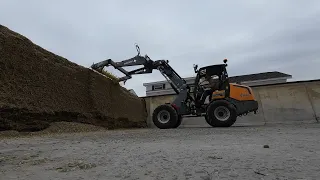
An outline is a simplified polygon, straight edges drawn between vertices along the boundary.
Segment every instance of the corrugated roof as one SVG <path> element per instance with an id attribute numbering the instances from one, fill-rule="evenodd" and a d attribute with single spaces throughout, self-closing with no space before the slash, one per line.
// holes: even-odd
<path id="1" fill-rule="evenodd" d="M 288 78 L 292 78 L 292 76 L 291 75 L 276 71 L 272 72 L 267 72 L 252 74 L 245 75 L 235 76 L 230 77 L 230 82 L 240 82 L 253 81 L 262 80 L 278 78 L 282 78 L 286 77 Z"/>

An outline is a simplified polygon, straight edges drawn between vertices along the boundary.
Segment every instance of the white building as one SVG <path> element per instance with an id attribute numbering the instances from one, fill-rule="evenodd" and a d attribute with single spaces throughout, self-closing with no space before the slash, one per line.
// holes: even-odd
<path id="1" fill-rule="evenodd" d="M 289 79 L 293 77 L 291 75 L 275 71 L 276 72 L 268 72 L 253 74 L 244 75 L 240 76 L 236 76 L 230 77 L 230 82 L 235 83 L 242 84 L 250 86 L 265 85 L 270 84 L 285 83 Z M 171 88 L 170 84 L 166 81 L 159 81 L 155 82 L 145 83 L 142 85 L 146 87 L 146 96 L 153 96 L 166 95 L 175 94 L 174 90 Z M 184 78 L 191 88 L 194 83 L 195 79 L 195 77 L 186 77 L 188 78 Z"/>

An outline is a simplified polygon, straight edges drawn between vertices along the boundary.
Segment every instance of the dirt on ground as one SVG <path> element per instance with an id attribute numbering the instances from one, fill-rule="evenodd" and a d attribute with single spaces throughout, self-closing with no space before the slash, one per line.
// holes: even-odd
<path id="1" fill-rule="evenodd" d="M 6 138 L 0 139 L 0 174 L 2 179 L 17 179 L 21 180 L 28 179 L 38 180 L 47 179 L 62 179 L 66 180 L 85 179 L 99 180 L 128 179 L 148 179 L 152 180 L 163 179 L 169 180 L 180 179 L 200 180 L 221 179 L 237 179 L 241 180 L 258 179 L 273 179 L 286 180 L 306 179 L 308 180 L 319 179 L 320 163 L 320 123 L 312 124 L 286 125 L 216 128 L 182 128 L 165 130 L 157 129 L 117 130 L 81 133 L 53 134 L 38 136 Z"/>
<path id="2" fill-rule="evenodd" d="M 51 122 L 63 121 L 78 122 L 101 126 L 110 129 L 116 128 L 145 127 L 147 116 L 144 101 L 140 98 L 133 95 L 126 89 L 115 83 L 109 79 L 98 74 L 90 69 L 78 65 L 62 57 L 48 51 L 35 44 L 30 40 L 23 36 L 5 27 L 0 25 L 0 130 L 35 131 L 42 130 L 49 127 Z"/>
<path id="3" fill-rule="evenodd" d="M 87 124 L 74 122 L 66 122 L 63 121 L 59 122 L 52 122 L 49 127 L 41 131 L 22 132 L 20 131 L 14 130 L 0 131 L 0 139 L 11 138 L 26 137 L 41 136 L 45 135 L 46 136 L 50 135 L 54 135 L 66 133 L 79 133 L 88 132 L 107 131 L 104 127 Z"/>

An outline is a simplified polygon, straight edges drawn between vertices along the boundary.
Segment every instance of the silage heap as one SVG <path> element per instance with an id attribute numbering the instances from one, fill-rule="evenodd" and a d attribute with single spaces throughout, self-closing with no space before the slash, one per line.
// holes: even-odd
<path id="1" fill-rule="evenodd" d="M 68 121 L 79 122 L 102 126 L 109 129 L 120 128 L 126 128 L 145 127 L 147 116 L 144 101 L 140 98 L 133 95 L 127 90 L 119 85 L 89 69 L 73 63 L 38 46 L 25 37 L 5 27 L 0 25 L 0 130 L 34 131 L 43 129 L 49 126 L 51 122 L 62 121 Z"/>

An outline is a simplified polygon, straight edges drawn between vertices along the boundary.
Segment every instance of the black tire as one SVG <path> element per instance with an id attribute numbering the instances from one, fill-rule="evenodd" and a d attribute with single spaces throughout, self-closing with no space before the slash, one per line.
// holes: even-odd
<path id="1" fill-rule="evenodd" d="M 153 116 L 152 114 L 153 123 L 159 128 L 162 129 L 166 129 L 175 128 L 178 124 L 179 123 L 178 121 L 179 119 L 177 111 L 169 104 L 159 105 L 153 112 Z"/>
<path id="2" fill-rule="evenodd" d="M 208 116 L 206 115 L 204 116 L 207 123 L 209 124 L 208 120 Z"/>
<path id="3" fill-rule="evenodd" d="M 178 128 L 181 124 L 182 120 L 182 116 L 180 115 L 178 115 L 178 120 L 177 124 L 172 128 Z"/>
<path id="4" fill-rule="evenodd" d="M 211 126 L 214 127 L 229 127 L 233 125 L 236 121 L 237 117 L 236 109 L 233 104 L 225 100 L 219 100 L 211 102 L 207 109 L 205 118 L 207 123 Z"/>

